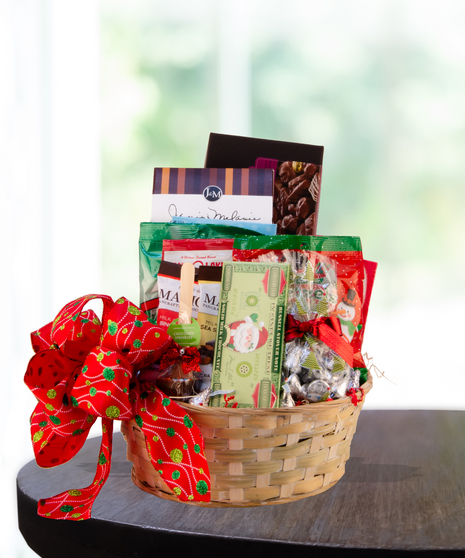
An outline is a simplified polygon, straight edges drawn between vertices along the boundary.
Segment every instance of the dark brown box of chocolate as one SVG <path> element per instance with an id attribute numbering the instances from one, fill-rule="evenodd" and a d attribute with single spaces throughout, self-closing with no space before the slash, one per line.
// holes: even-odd
<path id="1" fill-rule="evenodd" d="M 205 163 L 206 168 L 246 168 L 251 167 L 275 169 L 275 181 L 273 199 L 273 223 L 277 223 L 277 233 L 282 234 L 316 235 L 321 185 L 323 154 L 324 147 L 290 142 L 211 133 L 209 139 Z"/>

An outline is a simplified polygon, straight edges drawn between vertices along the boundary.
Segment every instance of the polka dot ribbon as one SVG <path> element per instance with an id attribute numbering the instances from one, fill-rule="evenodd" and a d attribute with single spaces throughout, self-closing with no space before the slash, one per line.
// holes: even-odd
<path id="1" fill-rule="evenodd" d="M 102 439 L 95 476 L 91 485 L 85 488 L 69 490 L 50 498 L 39 500 L 38 515 L 57 519 L 80 520 L 90 518 L 93 503 L 109 475 L 111 464 L 113 421 L 134 419 L 144 434 L 147 448 L 152 464 L 180 500 L 210 501 L 210 480 L 202 436 L 188 414 L 153 385 L 137 380 L 137 371 L 158 360 L 172 346 L 173 340 L 159 327 L 151 323 L 142 311 L 123 297 L 114 302 L 110 297 L 101 295 L 87 295 L 67 304 L 52 323 L 31 334 L 32 343 L 35 354 L 30 361 L 24 380 L 37 399 L 38 403 L 31 417 L 31 435 L 37 465 L 46 468 L 57 466 L 72 459 L 82 447 L 92 426 L 99 416 L 102 420 Z M 83 311 L 83 307 L 92 299 L 101 299 L 103 303 L 102 323 L 92 310 Z"/>

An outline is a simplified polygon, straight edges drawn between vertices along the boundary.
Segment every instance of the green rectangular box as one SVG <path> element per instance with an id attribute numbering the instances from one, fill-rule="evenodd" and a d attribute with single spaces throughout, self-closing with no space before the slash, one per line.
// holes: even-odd
<path id="1" fill-rule="evenodd" d="M 280 396 L 281 371 L 289 277 L 289 264 L 272 263 L 226 262 L 223 267 L 221 297 L 219 307 L 217 335 L 213 362 L 212 383 L 212 390 L 235 390 L 234 397 L 230 403 L 237 403 L 239 408 L 268 407 L 277 407 Z M 210 406 L 225 406 L 224 396 L 218 395 L 210 399 Z"/>

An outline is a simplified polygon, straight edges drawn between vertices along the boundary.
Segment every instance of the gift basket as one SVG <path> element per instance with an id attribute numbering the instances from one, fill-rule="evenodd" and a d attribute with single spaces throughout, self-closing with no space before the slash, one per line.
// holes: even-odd
<path id="1" fill-rule="evenodd" d="M 215 293 L 223 300 L 219 305 L 213 368 L 204 387 L 211 385 L 210 404 L 197 397 L 196 404 L 178 401 L 197 425 L 204 440 L 211 481 L 211 502 L 189 502 L 204 506 L 255 506 L 288 502 L 319 493 L 333 486 L 343 475 L 358 417 L 366 395 L 373 385 L 361 354 L 361 346 L 376 265 L 363 259 L 359 239 L 342 237 L 315 237 L 321 184 L 322 148 L 212 134 L 205 164 L 220 175 L 216 168 L 228 165 L 274 169 L 272 199 L 254 202 L 253 211 L 271 201 L 275 231 L 247 232 L 251 224 L 246 221 L 242 232 L 219 225 L 217 220 L 174 217 L 170 225 L 155 222 L 141 224 L 141 307 L 155 312 L 165 304 L 163 292 L 159 296 L 155 259 L 169 257 L 180 264 L 197 238 L 216 238 L 221 231 L 235 237 L 232 253 L 223 258 L 223 287 Z M 286 288 L 280 314 L 281 328 L 275 328 L 273 338 L 282 340 L 281 350 L 269 351 L 269 355 L 280 363 L 270 374 L 276 376 L 269 390 L 263 389 L 264 377 L 252 394 L 253 404 L 247 404 L 239 397 L 240 387 L 251 392 L 251 387 L 226 380 L 234 373 L 248 381 L 252 363 L 244 349 L 232 348 L 241 328 L 256 325 L 259 330 L 255 350 L 260 349 L 260 336 L 269 324 L 278 322 L 277 316 L 264 313 L 263 303 L 253 291 L 251 275 L 244 272 L 245 279 L 238 279 L 237 293 L 245 300 L 241 307 L 250 309 L 250 316 L 228 316 L 227 306 L 236 303 L 232 297 L 227 301 L 224 286 L 230 275 L 230 261 L 287 266 Z M 133 462 L 132 480 L 142 490 L 166 499 L 178 500 L 155 469 L 151 466 L 144 436 L 133 419 L 121 425 L 127 444 L 127 458 Z M 162 220 L 160 202 L 162 177 L 155 170 L 152 220 Z M 173 259 L 170 244 L 180 242 L 179 260 Z M 179 170 L 170 178 L 179 188 Z M 275 156 L 274 160 L 257 157 L 264 154 Z M 334 325 L 329 318 L 335 314 L 339 317 Z M 260 318 L 255 317 L 255 308 L 261 308 Z M 204 256 L 210 244 L 204 239 Z M 183 242 L 169 239 L 191 237 Z M 196 296 L 202 302 L 202 287 Z M 200 342 L 200 353 L 206 345 Z M 178 191 L 171 185 L 169 192 Z M 189 225 L 198 229 L 184 229 Z"/>
<path id="2" fill-rule="evenodd" d="M 332 487 L 344 475 L 346 462 L 350 455 L 350 445 L 355 432 L 364 397 L 372 387 L 372 378 L 369 373 L 368 380 L 353 398 L 347 397 L 337 400 L 288 408 L 264 409 L 242 409 L 201 407 L 180 403 L 196 423 L 205 441 L 205 452 L 211 476 L 211 502 L 189 502 L 198 505 L 216 507 L 245 507 L 285 503 L 318 494 Z M 122 431 L 127 442 L 127 459 L 133 462 L 132 475 L 133 482 L 142 490 L 165 499 L 178 500 L 151 464 L 146 448 L 145 437 L 134 421 L 122 423 Z"/>
<path id="3" fill-rule="evenodd" d="M 127 459 L 132 462 L 132 481 L 142 490 L 165 499 L 208 507 L 247 507 L 285 503 L 318 494 L 332 487 L 343 476 L 359 415 L 373 381 L 361 352 L 377 263 L 364 260 L 359 237 L 316 236 L 323 152 L 321 147 L 212 134 L 204 169 L 154 169 L 152 222 L 141 224 L 139 244 L 140 306 L 122 297 L 115 302 L 107 296 L 88 295 L 66 305 L 53 322 L 31 334 L 35 355 L 31 360 L 24 380 L 39 401 L 31 419 L 32 440 L 37 463 L 48 468 L 69 461 L 81 448 L 94 421 L 102 419 L 102 442 L 94 482 L 87 488 L 70 490 L 40 501 L 38 513 L 46 517 L 77 520 L 90 518 L 92 505 L 110 472 L 113 422 L 118 419 L 127 445 Z M 101 319 L 83 306 L 95 298 L 102 298 L 104 305 Z"/>

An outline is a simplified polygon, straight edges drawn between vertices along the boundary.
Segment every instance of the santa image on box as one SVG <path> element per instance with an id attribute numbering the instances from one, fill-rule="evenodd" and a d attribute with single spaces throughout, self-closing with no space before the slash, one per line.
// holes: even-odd
<path id="1" fill-rule="evenodd" d="M 264 321 L 258 321 L 258 316 L 256 313 L 246 317 L 242 320 L 236 321 L 226 326 L 228 334 L 227 339 L 224 345 L 233 350 L 240 353 L 249 353 L 261 347 L 266 343 L 268 336 L 268 332 L 264 325 Z"/>

